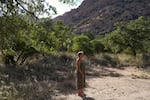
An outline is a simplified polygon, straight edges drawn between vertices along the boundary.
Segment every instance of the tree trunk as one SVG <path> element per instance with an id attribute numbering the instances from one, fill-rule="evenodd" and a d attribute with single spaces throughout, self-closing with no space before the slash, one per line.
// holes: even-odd
<path id="1" fill-rule="evenodd" d="M 135 49 L 132 48 L 132 53 L 134 57 L 136 57 L 136 53 Z"/>

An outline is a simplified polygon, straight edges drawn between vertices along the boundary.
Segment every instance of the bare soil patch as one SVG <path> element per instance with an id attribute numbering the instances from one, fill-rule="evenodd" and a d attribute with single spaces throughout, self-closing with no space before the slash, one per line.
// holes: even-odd
<path id="1" fill-rule="evenodd" d="M 87 72 L 86 83 L 87 81 L 87 87 L 85 90 L 86 95 L 87 93 L 87 98 L 83 99 L 77 96 L 75 89 L 74 92 L 70 92 L 70 90 L 66 88 L 67 94 L 59 92 L 55 94 L 58 94 L 51 97 L 55 100 L 150 100 L 150 74 L 144 71 L 138 69 L 134 67 L 116 68 L 111 68 L 101 67 L 99 68 L 94 68 L 90 71 Z"/>

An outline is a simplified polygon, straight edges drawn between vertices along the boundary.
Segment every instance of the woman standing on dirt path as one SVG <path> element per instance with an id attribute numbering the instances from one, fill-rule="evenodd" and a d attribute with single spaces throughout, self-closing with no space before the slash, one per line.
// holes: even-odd
<path id="1" fill-rule="evenodd" d="M 83 59 L 84 53 L 83 51 L 80 51 L 77 53 L 78 57 L 76 61 L 76 84 L 78 96 L 83 97 L 85 97 L 86 96 L 83 91 L 83 90 L 85 87 L 85 67 L 83 63 Z"/>

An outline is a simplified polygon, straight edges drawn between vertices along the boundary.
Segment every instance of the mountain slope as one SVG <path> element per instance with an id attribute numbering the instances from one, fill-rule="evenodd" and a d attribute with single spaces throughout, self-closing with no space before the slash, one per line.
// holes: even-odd
<path id="1" fill-rule="evenodd" d="M 112 31 L 114 28 L 114 23 L 118 22 L 119 21 L 126 21 L 136 19 L 140 16 L 150 16 L 150 0 L 84 0 L 82 4 L 76 9 L 74 9 L 69 12 L 65 13 L 65 14 L 54 19 L 55 21 L 58 20 L 64 20 L 65 24 L 71 27 L 75 33 L 80 34 L 83 32 L 89 32 L 93 34 L 97 34 L 100 32 L 106 33 Z"/>

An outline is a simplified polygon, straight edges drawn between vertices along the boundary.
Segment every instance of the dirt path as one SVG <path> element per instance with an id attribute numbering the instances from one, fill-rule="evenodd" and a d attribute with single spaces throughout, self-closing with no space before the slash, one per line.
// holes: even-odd
<path id="1" fill-rule="evenodd" d="M 121 69 L 110 68 L 92 69 L 95 70 L 94 73 L 100 73 L 102 74 L 100 75 L 95 74 L 95 76 L 90 75 L 92 74 L 87 75 L 87 83 L 88 85 L 85 91 L 85 93 L 88 95 L 86 96 L 91 98 L 83 100 L 150 100 L 150 75 L 146 73 L 135 68 L 131 68 L 133 67 L 129 68 Z M 78 95 L 74 93 L 66 95 L 62 94 L 60 94 L 58 95 L 53 97 L 54 99 L 55 100 L 82 100 L 81 98 L 77 96 Z M 102 71 L 104 73 L 101 73 Z"/>

